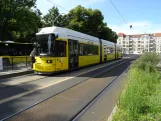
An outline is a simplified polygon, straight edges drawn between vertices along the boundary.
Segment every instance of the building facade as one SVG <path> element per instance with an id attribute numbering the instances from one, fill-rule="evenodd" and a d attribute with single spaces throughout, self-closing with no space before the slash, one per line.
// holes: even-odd
<path id="1" fill-rule="evenodd" d="M 161 53 L 161 33 L 149 34 L 140 34 L 130 35 L 126 35 L 123 33 L 119 33 L 118 35 L 117 44 L 118 44 L 122 45 L 123 49 L 123 54 L 141 54 L 147 52 L 152 52 Z"/>

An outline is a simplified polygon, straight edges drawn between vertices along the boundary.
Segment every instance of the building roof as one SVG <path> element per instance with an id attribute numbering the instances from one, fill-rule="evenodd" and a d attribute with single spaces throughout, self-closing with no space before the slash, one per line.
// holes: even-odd
<path id="1" fill-rule="evenodd" d="M 124 37 L 129 36 L 133 38 L 138 38 L 144 35 L 148 35 L 156 37 L 161 37 L 161 33 L 147 34 L 149 33 L 145 34 L 139 34 L 127 35 L 123 33 L 118 33 L 119 38 L 120 37 Z"/>
<path id="2" fill-rule="evenodd" d="M 154 36 L 157 37 L 161 37 L 161 33 L 155 33 Z"/>
<path id="3" fill-rule="evenodd" d="M 143 35 L 139 34 L 134 34 L 136 35 L 130 35 L 130 37 L 137 38 L 141 37 Z"/>
<path id="4" fill-rule="evenodd" d="M 123 33 L 118 33 L 118 36 L 121 37 L 125 36 L 125 34 Z"/>

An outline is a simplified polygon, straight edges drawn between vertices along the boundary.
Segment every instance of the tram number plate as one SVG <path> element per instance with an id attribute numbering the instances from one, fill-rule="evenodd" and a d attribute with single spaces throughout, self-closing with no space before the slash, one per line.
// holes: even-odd
<path id="1" fill-rule="evenodd" d="M 52 60 L 47 60 L 47 63 L 52 63 Z"/>

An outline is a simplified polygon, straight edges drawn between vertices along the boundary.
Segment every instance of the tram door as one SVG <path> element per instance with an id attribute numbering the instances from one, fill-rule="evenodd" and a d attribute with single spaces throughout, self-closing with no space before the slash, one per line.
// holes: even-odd
<path id="1" fill-rule="evenodd" d="M 74 40 L 69 40 L 68 45 L 69 43 L 69 69 L 73 69 L 78 67 L 78 41 Z"/>
<path id="2" fill-rule="evenodd" d="M 104 45 L 104 61 L 107 61 L 107 45 Z"/>

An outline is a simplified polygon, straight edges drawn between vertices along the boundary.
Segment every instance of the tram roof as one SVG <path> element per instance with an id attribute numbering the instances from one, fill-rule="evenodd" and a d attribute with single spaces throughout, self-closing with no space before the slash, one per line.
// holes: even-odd
<path id="1" fill-rule="evenodd" d="M 99 43 L 99 38 L 95 37 L 79 32 L 65 28 L 53 26 L 52 27 L 48 27 L 42 28 L 40 32 L 38 33 L 36 33 L 36 35 L 51 34 L 51 33 L 58 34 L 59 38 L 63 38 L 74 39 L 82 41 L 83 39 L 93 41 L 97 43 Z M 114 43 L 109 41 L 105 40 L 102 39 L 103 43 L 105 43 L 109 45 L 114 45 Z"/>
<path id="2" fill-rule="evenodd" d="M 114 45 L 112 46 L 116 45 L 112 42 L 102 39 L 101 39 L 103 44 L 107 45 L 105 44 L 110 45 Z"/>
<path id="3" fill-rule="evenodd" d="M 79 32 L 65 28 L 53 26 L 54 27 L 48 27 L 42 28 L 40 32 L 35 35 L 47 34 L 54 33 L 54 34 L 58 34 L 59 36 L 59 38 L 67 38 L 71 39 L 77 37 L 75 38 L 89 39 L 87 40 L 99 41 L 99 39 L 95 37 L 89 35 Z"/>
<path id="4" fill-rule="evenodd" d="M 123 46 L 119 44 L 116 44 L 116 46 L 122 48 Z"/>

